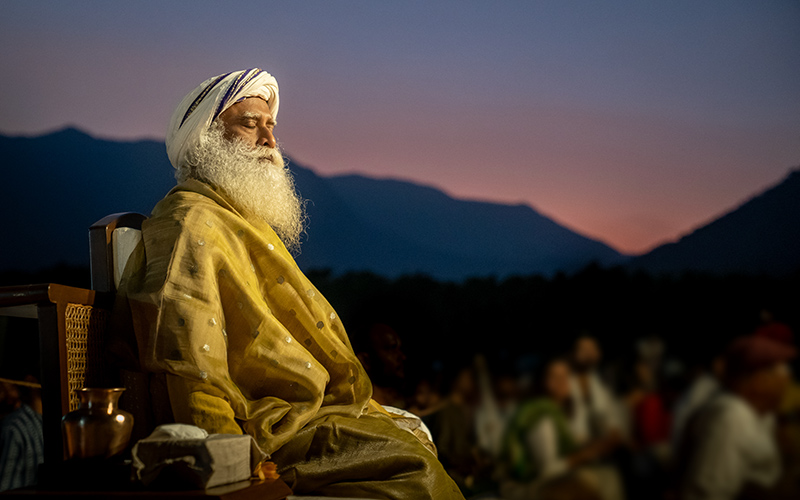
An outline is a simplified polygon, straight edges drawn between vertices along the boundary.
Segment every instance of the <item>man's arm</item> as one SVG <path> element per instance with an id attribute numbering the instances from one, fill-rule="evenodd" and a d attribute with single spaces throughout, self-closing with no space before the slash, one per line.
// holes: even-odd
<path id="1" fill-rule="evenodd" d="M 4 425 L 0 431 L 0 492 L 21 486 L 21 479 L 18 475 L 21 473 L 22 449 L 22 438 L 18 432 L 10 426 Z"/>
<path id="2" fill-rule="evenodd" d="M 243 434 L 243 430 L 236 421 L 234 411 L 225 395 L 218 389 L 208 384 L 197 382 L 177 375 L 167 374 L 166 378 L 170 402 L 176 422 L 194 425 L 203 429 L 210 433 L 237 434 Z"/>
<path id="3" fill-rule="evenodd" d="M 559 475 L 567 471 L 571 464 L 563 457 L 559 456 L 556 430 L 552 419 L 548 417 L 543 417 L 535 426 L 528 431 L 527 442 L 532 459 L 538 467 L 538 479 L 541 480 Z"/>
<path id="4" fill-rule="evenodd" d="M 727 415 L 719 414 L 709 415 L 701 422 L 696 422 L 696 428 L 690 429 L 691 435 L 686 437 L 695 440 L 690 454 L 681 488 L 681 500 L 726 500 L 735 498 L 742 488 L 742 482 L 747 473 L 746 464 L 739 449 L 737 437 L 741 431 Z"/>

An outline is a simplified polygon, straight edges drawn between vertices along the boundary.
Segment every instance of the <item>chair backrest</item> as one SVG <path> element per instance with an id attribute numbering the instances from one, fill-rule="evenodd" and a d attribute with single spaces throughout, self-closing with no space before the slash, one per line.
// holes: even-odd
<path id="1" fill-rule="evenodd" d="M 132 253 L 142 238 L 141 225 L 148 218 L 140 213 L 127 212 L 108 215 L 92 225 L 89 230 L 90 246 L 91 278 L 92 288 L 112 295 L 116 294 L 125 267 Z M 171 416 L 161 416 L 153 406 L 167 401 L 165 381 L 141 371 L 122 368 L 114 375 L 121 386 L 125 387 L 126 391 L 120 401 L 120 407 L 134 415 L 134 426 L 132 438 L 136 440 L 146 437 L 157 424 L 171 421 Z"/>
<path id="2" fill-rule="evenodd" d="M 132 212 L 110 214 L 94 223 L 89 229 L 90 247 L 91 288 L 101 292 L 116 292 L 116 290 L 129 257 L 141 239 L 141 230 L 142 222 L 148 218 L 141 214 Z"/>

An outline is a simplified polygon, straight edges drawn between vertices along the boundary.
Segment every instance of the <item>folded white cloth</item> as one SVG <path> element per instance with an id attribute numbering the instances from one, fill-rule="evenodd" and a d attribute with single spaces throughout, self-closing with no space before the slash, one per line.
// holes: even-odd
<path id="1" fill-rule="evenodd" d="M 258 447 L 252 437 L 248 435 L 218 434 L 209 435 L 206 431 L 194 426 L 182 424 L 170 424 L 157 427 L 151 435 L 135 444 L 132 451 L 133 465 L 137 477 L 145 486 L 151 483 L 157 478 L 165 474 L 165 480 L 181 483 L 187 483 L 193 487 L 203 489 L 249 479 L 253 473 L 266 456 Z"/>
<path id="2" fill-rule="evenodd" d="M 386 405 L 382 405 L 384 409 L 390 413 L 402 416 L 403 418 L 409 419 L 410 425 L 400 426 L 402 428 L 413 434 L 413 429 L 420 429 L 428 438 L 433 443 L 433 436 L 427 425 L 417 416 L 405 410 L 395 407 Z"/>

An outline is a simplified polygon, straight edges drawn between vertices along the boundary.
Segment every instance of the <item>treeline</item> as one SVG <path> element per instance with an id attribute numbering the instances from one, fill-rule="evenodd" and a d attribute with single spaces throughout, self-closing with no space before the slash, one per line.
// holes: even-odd
<path id="1" fill-rule="evenodd" d="M 592 265 L 575 274 L 558 274 L 549 278 L 538 276 L 516 276 L 500 279 L 489 277 L 468 279 L 462 282 L 441 282 L 419 275 L 389 279 L 367 272 L 357 272 L 336 276 L 325 270 L 312 270 L 306 274 L 337 310 L 351 337 L 359 335 L 370 325 L 377 322 L 389 324 L 400 334 L 411 363 L 456 365 L 467 363 L 479 351 L 494 360 L 513 360 L 523 355 L 559 353 L 567 349 L 576 335 L 586 331 L 599 338 L 609 358 L 631 355 L 635 340 L 647 335 L 658 335 L 665 341 L 669 352 L 679 357 L 721 349 L 731 338 L 752 332 L 759 324 L 761 310 L 769 310 L 779 320 L 797 330 L 800 326 L 800 272 L 784 277 L 734 275 L 722 276 L 689 273 L 679 276 L 653 276 L 620 268 L 606 269 Z M 90 285 L 88 268 L 61 266 L 36 273 L 0 272 L 0 285 L 52 282 L 83 287 Z"/>
<path id="2" fill-rule="evenodd" d="M 536 276 L 515 276 L 507 278 L 473 278 L 460 283 L 438 282 L 425 276 L 408 276 L 391 280 L 369 273 L 351 273 L 337 277 L 326 271 L 309 271 L 309 277 L 338 311 L 351 336 L 358 335 L 372 322 L 387 323 L 399 332 L 411 362 L 457 364 L 468 363 L 475 353 L 483 353 L 490 359 L 511 361 L 527 354 L 557 354 L 566 351 L 579 333 L 588 332 L 599 338 L 609 359 L 631 356 L 637 338 L 656 334 L 665 341 L 669 353 L 681 359 L 718 351 L 732 338 L 752 332 L 761 323 L 761 310 L 769 310 L 775 318 L 797 329 L 800 324 L 800 273 L 780 278 L 767 276 L 719 276 L 687 273 L 681 276 L 653 276 L 620 268 L 606 269 L 592 265 L 573 275 L 559 274 L 551 278 Z"/>

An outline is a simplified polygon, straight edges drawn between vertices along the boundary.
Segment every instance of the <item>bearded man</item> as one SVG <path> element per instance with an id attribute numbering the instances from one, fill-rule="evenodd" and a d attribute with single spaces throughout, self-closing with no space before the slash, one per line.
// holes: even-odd
<path id="1" fill-rule="evenodd" d="M 258 68 L 212 77 L 188 94 L 173 113 L 166 141 L 169 159 L 175 168 L 178 185 L 159 202 L 142 228 L 143 239 L 125 269 L 119 292 L 129 309 L 142 369 L 164 375 L 173 419 L 216 433 L 250 434 L 296 493 L 400 499 L 464 498 L 435 457 L 412 432 L 408 432 L 371 399 L 371 384 L 334 309 L 298 268 L 290 251 L 298 248 L 303 226 L 303 206 L 273 135 L 279 104 L 277 81 L 268 73 Z"/>

